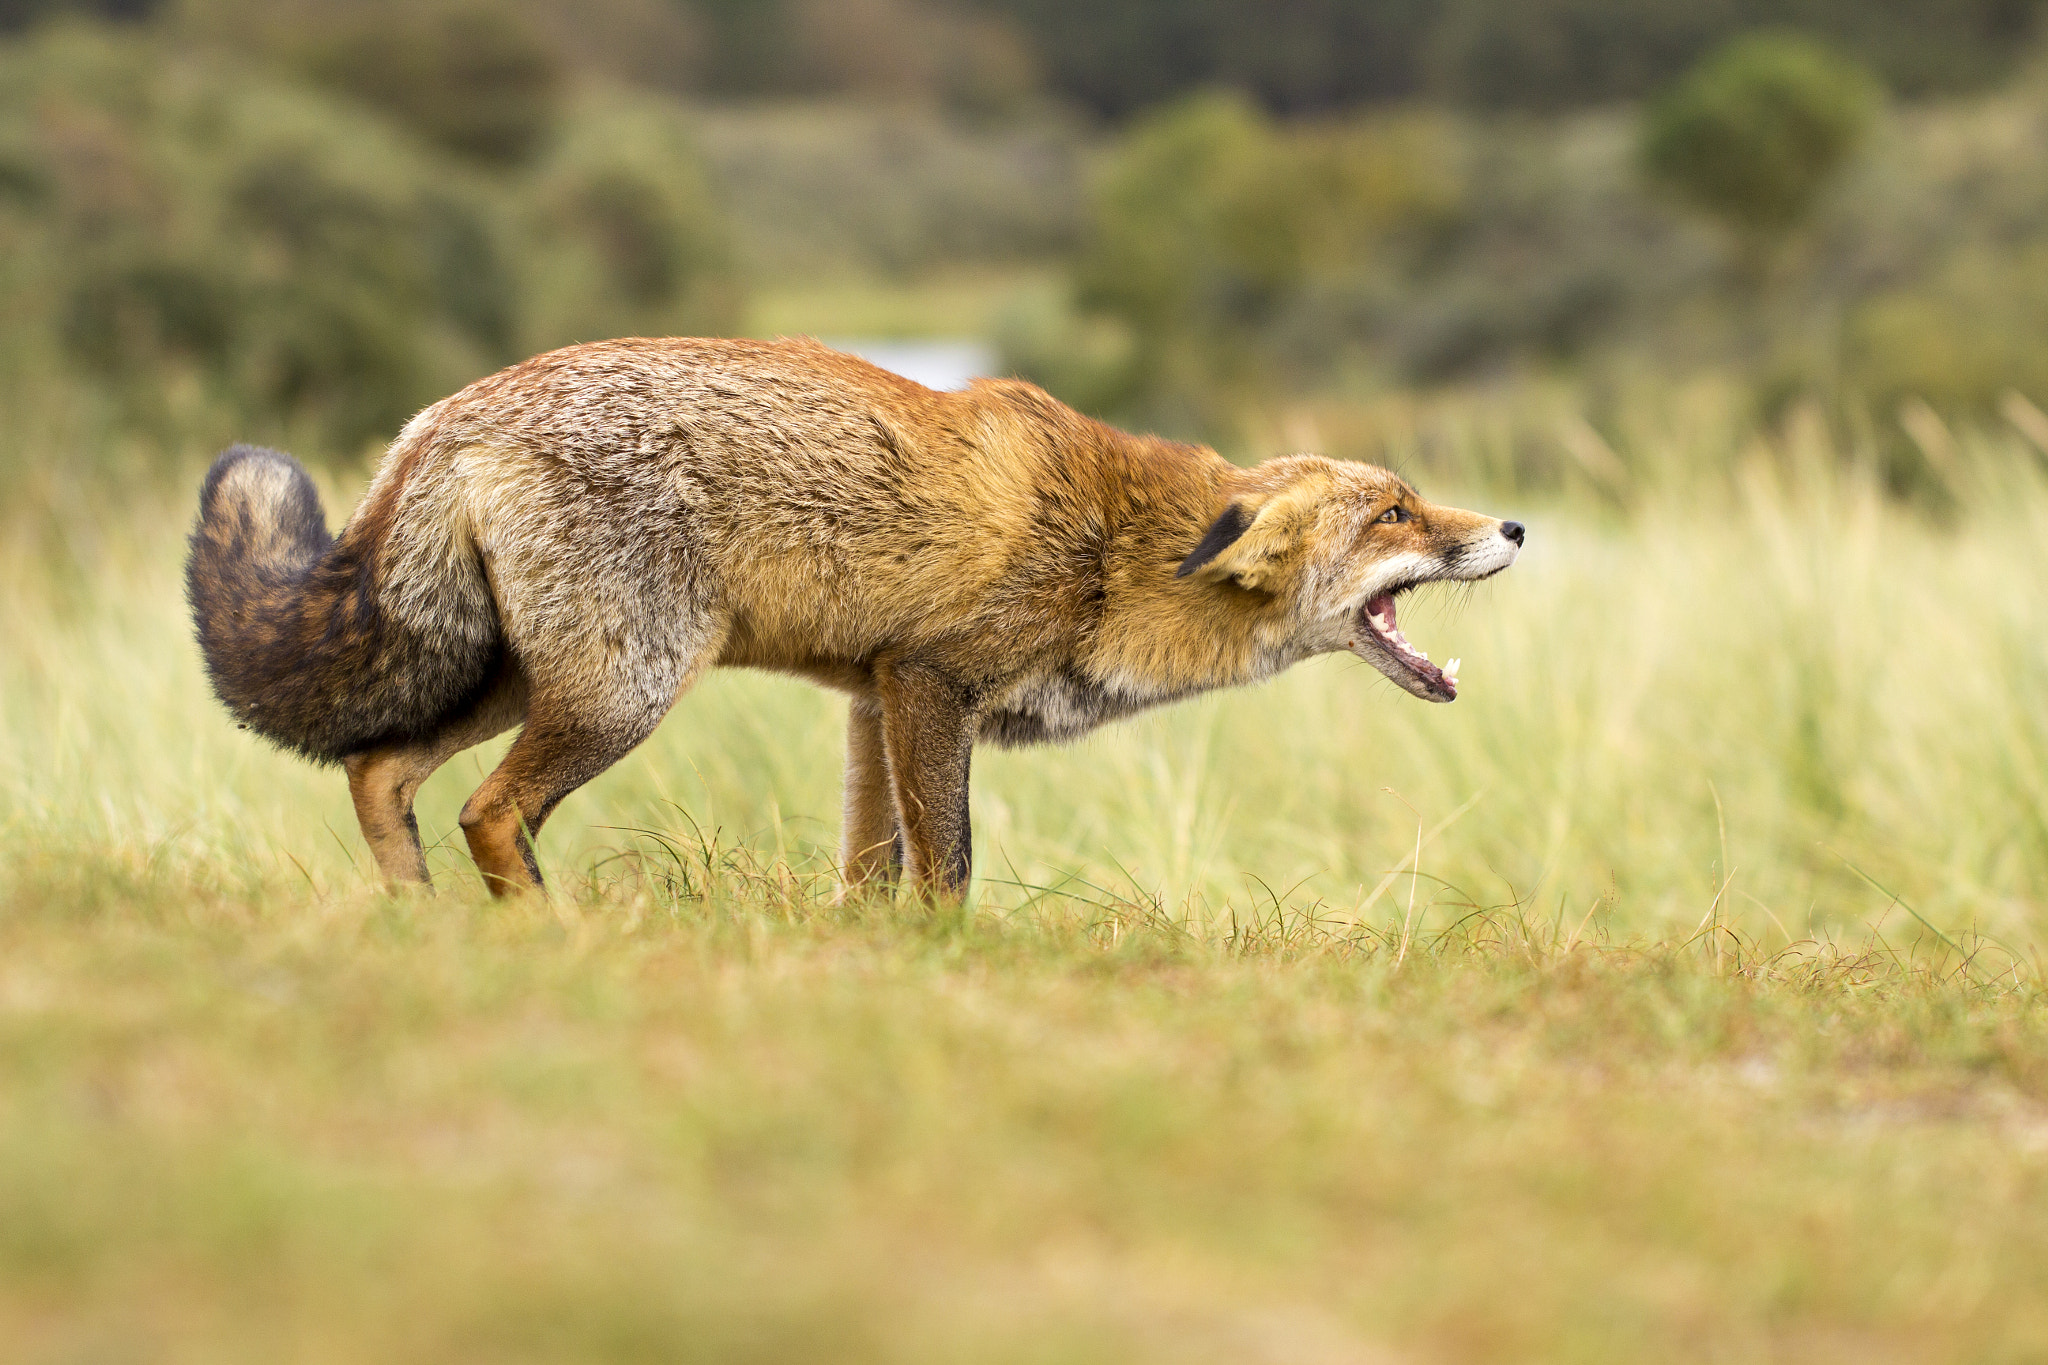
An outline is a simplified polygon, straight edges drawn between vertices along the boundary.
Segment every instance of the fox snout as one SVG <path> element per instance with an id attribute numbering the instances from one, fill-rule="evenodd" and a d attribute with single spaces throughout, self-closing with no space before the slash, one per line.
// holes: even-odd
<path id="1" fill-rule="evenodd" d="M 1493 577 L 1514 563 L 1526 539 L 1526 527 L 1521 523 L 1421 502 L 1411 495 L 1374 525 L 1393 529 L 1412 524 L 1421 547 L 1418 552 L 1388 558 L 1378 585 L 1369 588 L 1348 629 L 1348 648 L 1411 694 L 1436 703 L 1456 700 L 1461 660 L 1455 657 L 1438 664 L 1405 637 L 1398 623 L 1397 598 L 1432 582 L 1469 582 Z"/>
<path id="2" fill-rule="evenodd" d="M 1526 526 L 1518 521 L 1490 521 L 1475 534 L 1469 536 L 1444 555 L 1443 578 L 1467 581 L 1489 577 L 1504 570 L 1515 561 L 1526 539 Z"/>

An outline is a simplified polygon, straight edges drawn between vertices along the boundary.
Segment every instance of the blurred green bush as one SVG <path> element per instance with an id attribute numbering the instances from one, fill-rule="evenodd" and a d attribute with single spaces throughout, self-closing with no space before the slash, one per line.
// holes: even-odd
<path id="1" fill-rule="evenodd" d="M 1422 116 L 1382 116 L 1329 124 L 1281 126 L 1242 98 L 1218 93 L 1181 102 L 1138 121 L 1105 161 L 1093 187 L 1090 216 L 1074 268 L 1071 316 L 1023 319 L 1007 340 L 1013 362 L 1048 382 L 1173 425 L 1215 426 L 1251 391 L 1321 373 L 1323 356 L 1295 365 L 1319 343 L 1298 334 L 1319 297 L 1366 276 L 1378 278 L 1413 256 L 1458 212 L 1462 192 L 1452 144 L 1438 120 Z"/>
<path id="2" fill-rule="evenodd" d="M 725 224 L 682 112 L 665 101 L 623 96 L 565 101 L 540 132 L 480 121 L 427 127 L 378 103 L 336 96 L 215 59 L 176 53 L 136 35 L 58 27 L 0 51 L 0 245 L 11 259 L 0 275 L 0 328 L 10 354 L 66 357 L 111 395 L 129 422 L 161 428 L 195 390 L 213 425 L 250 435 L 286 431 L 329 452 L 351 454 L 394 431 L 417 408 L 505 362 L 558 343 L 624 333 L 721 330 L 731 325 L 739 295 L 727 263 Z"/>
<path id="3" fill-rule="evenodd" d="M 960 262 L 990 265 L 1064 257 L 1072 251 L 1086 213 L 1084 163 L 1094 140 L 1075 121 L 1044 110 L 1030 119 L 995 121 L 966 117 L 917 103 L 836 101 L 703 109 L 694 120 L 725 201 L 744 230 L 736 244 L 742 264 L 753 275 L 837 279 L 862 275 L 901 279 Z"/>
<path id="4" fill-rule="evenodd" d="M 1923 442 L 1899 421 L 1910 399 L 1947 418 L 1991 419 L 2008 390 L 2047 403 L 2048 88 L 2031 82 L 1973 101 L 1883 109 L 1867 75 L 1803 42 L 1772 38 L 1724 52 L 1668 99 L 1642 111 L 1625 108 L 1540 121 L 1383 113 L 1283 124 L 1233 96 L 1202 96 L 1142 118 L 1104 148 L 1068 295 L 1022 298 L 1007 316 L 1000 343 L 1013 366 L 1087 408 L 1193 435 L 1235 438 L 1245 415 L 1306 396 L 1564 374 L 1591 390 L 1651 375 L 1721 374 L 1752 389 L 1761 421 L 1810 396 L 1851 424 L 1875 423 L 1902 487 L 1920 482 Z"/>
<path id="5" fill-rule="evenodd" d="M 384 111 L 416 133 L 447 150 L 490 163 L 516 165 L 534 154 L 557 121 L 565 73 L 563 60 L 539 33 L 504 6 L 472 0 L 445 7 L 374 3 L 354 7 L 303 51 L 301 60 L 319 79 Z"/>
<path id="6" fill-rule="evenodd" d="M 1807 218 L 1825 186 L 1865 134 L 1878 102 L 1878 87 L 1867 71 L 1816 41 L 1793 34 L 1764 33 L 1745 36 L 1714 52 L 1646 111 L 1642 155 L 1649 172 L 1685 200 L 1727 226 L 1755 252 L 1775 241 Z"/>
<path id="7" fill-rule="evenodd" d="M 1759 40 L 1718 55 L 1661 101 L 1537 119 L 1408 106 L 1287 122 L 1240 95 L 1200 94 L 1108 128 L 1034 102 L 970 109 L 921 75 L 900 89 L 856 62 L 838 73 L 835 100 L 699 107 L 603 76 L 633 32 L 648 31 L 650 70 L 722 51 L 719 25 L 751 23 L 737 4 L 709 29 L 630 23 L 623 3 L 598 7 L 609 28 L 572 43 L 540 0 L 477 17 L 464 0 L 385 10 L 385 0 L 298 0 L 259 37 L 229 42 L 227 27 L 271 23 L 242 0 L 192 0 L 171 19 L 130 27 L 50 26 L 0 42 L 0 400 L 16 423 L 55 393 L 175 448 L 246 436 L 352 457 L 427 402 L 504 362 L 559 344 L 616 334 L 727 332 L 740 325 L 746 281 L 759 283 L 779 328 L 817 326 L 807 295 L 946 298 L 904 326 L 994 330 L 1007 364 L 1093 413 L 1228 442 L 1310 394 L 1371 403 L 1391 389 L 1565 384 L 1591 395 L 1654 377 L 1706 376 L 1748 389 L 1764 422 L 1812 397 L 1846 423 L 1880 427 L 1910 485 L 1936 420 L 1993 416 L 2011 391 L 2048 406 L 2048 88 L 2037 76 L 1968 100 L 1880 105 L 1867 78 L 1799 41 Z M 879 32 L 922 0 L 866 0 L 856 11 L 797 4 L 777 11 L 812 34 Z M 1771 251 L 1768 272 L 1729 255 L 1721 225 L 1695 203 Z"/>
<path id="8" fill-rule="evenodd" d="M 523 283 L 527 314 L 522 339 L 526 350 L 609 336 L 721 333 L 736 326 L 742 293 L 733 265 L 729 225 L 691 119 L 672 102 L 613 90 L 594 93 L 579 101 L 523 189 L 513 218 L 530 265 Z"/>
<path id="9" fill-rule="evenodd" d="M 1932 280 L 1879 293 L 1859 303 L 1846 320 L 1842 369 L 1849 389 L 1879 414 L 1893 414 L 1915 398 L 1951 413 L 1989 413 L 2008 390 L 2016 390 L 2037 400 L 2048 397 L 2048 293 L 2048 244 L 2038 244 L 2012 258 L 1974 254 L 1957 261 Z"/>

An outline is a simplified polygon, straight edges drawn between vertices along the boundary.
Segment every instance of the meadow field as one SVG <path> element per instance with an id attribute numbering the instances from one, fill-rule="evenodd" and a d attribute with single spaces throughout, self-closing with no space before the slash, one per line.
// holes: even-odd
<path id="1" fill-rule="evenodd" d="M 564 804 L 540 840 L 552 897 L 498 905 L 480 894 L 454 816 L 498 746 L 450 763 L 419 802 L 439 895 L 381 893 L 336 772 L 312 769 L 237 731 L 208 694 L 180 602 L 181 542 L 204 449 L 185 450 L 186 476 L 76 477 L 50 449 L 18 451 L 0 556 L 0 1357 L 24 1361 L 2026 1361 L 2048 1352 L 2048 1026 L 2040 964 L 2048 896 L 2048 459 L 2013 428 L 1932 433 L 1942 487 L 1901 500 L 1811 412 L 1755 436 L 1671 395 L 1660 427 L 1616 444 L 1566 424 L 1550 476 L 1503 457 L 1483 410 L 1297 414 L 1275 428 L 1383 451 L 1438 497 L 1526 520 L 1529 549 L 1503 578 L 1413 608 L 1411 638 L 1465 661 L 1462 699 L 1431 708 L 1346 659 L 1136 721 L 1073 748 L 980 755 L 974 892 L 964 910 L 833 900 L 842 708 L 832 697 L 765 675 L 714 674 L 636 754 Z M 362 487 L 357 469 L 328 477 L 337 521 Z"/>

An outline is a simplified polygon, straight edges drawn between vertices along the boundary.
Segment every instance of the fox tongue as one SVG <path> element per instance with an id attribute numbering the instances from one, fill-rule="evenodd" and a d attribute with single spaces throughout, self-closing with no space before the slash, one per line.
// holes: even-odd
<path id="1" fill-rule="evenodd" d="M 1394 600 L 1391 594 L 1382 594 L 1369 600 L 1365 608 L 1371 627 L 1388 643 L 1392 645 L 1412 663 L 1418 663 L 1435 671 L 1426 654 L 1408 641 L 1398 628 Z"/>
<path id="2" fill-rule="evenodd" d="M 1431 699 L 1450 700 L 1456 697 L 1458 660 L 1450 660 L 1440 666 L 1432 663 L 1426 654 L 1406 640 L 1398 627 L 1394 599 L 1392 593 L 1383 593 L 1368 600 L 1364 606 L 1362 628 L 1378 638 L 1379 642 L 1392 650 L 1394 659 L 1400 663 L 1407 674 L 1422 681 L 1430 690 Z M 1379 659 L 1373 659 L 1376 665 L 1387 671 Z"/>

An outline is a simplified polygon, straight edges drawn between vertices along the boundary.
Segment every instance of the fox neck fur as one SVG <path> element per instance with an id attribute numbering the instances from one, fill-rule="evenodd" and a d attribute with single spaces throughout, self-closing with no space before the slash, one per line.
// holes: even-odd
<path id="1" fill-rule="evenodd" d="M 1007 745 L 1063 741 L 1138 710 L 1210 689 L 1260 681 L 1304 656 L 1278 597 L 1265 591 L 1192 591 L 1172 575 L 1245 476 L 1209 449 L 1121 432 L 1055 405 L 1037 388 L 1012 382 L 982 381 L 966 393 L 940 396 L 955 405 L 955 419 L 934 444 L 916 413 L 878 416 L 887 448 L 931 460 L 997 467 L 1003 474 L 965 487 L 928 470 L 916 523 L 898 527 L 894 548 L 857 557 L 842 572 L 815 549 L 792 552 L 757 544 L 741 554 L 765 579 L 819 572 L 830 580 L 794 610 L 795 593 L 773 591 L 736 609 L 718 664 L 786 671 L 860 696 L 872 687 L 871 660 L 884 654 L 913 655 L 957 677 L 974 699 L 983 740 Z M 899 620 L 872 599 L 905 595 L 917 609 Z M 890 581 L 877 594 L 860 580 L 870 576 Z"/>

